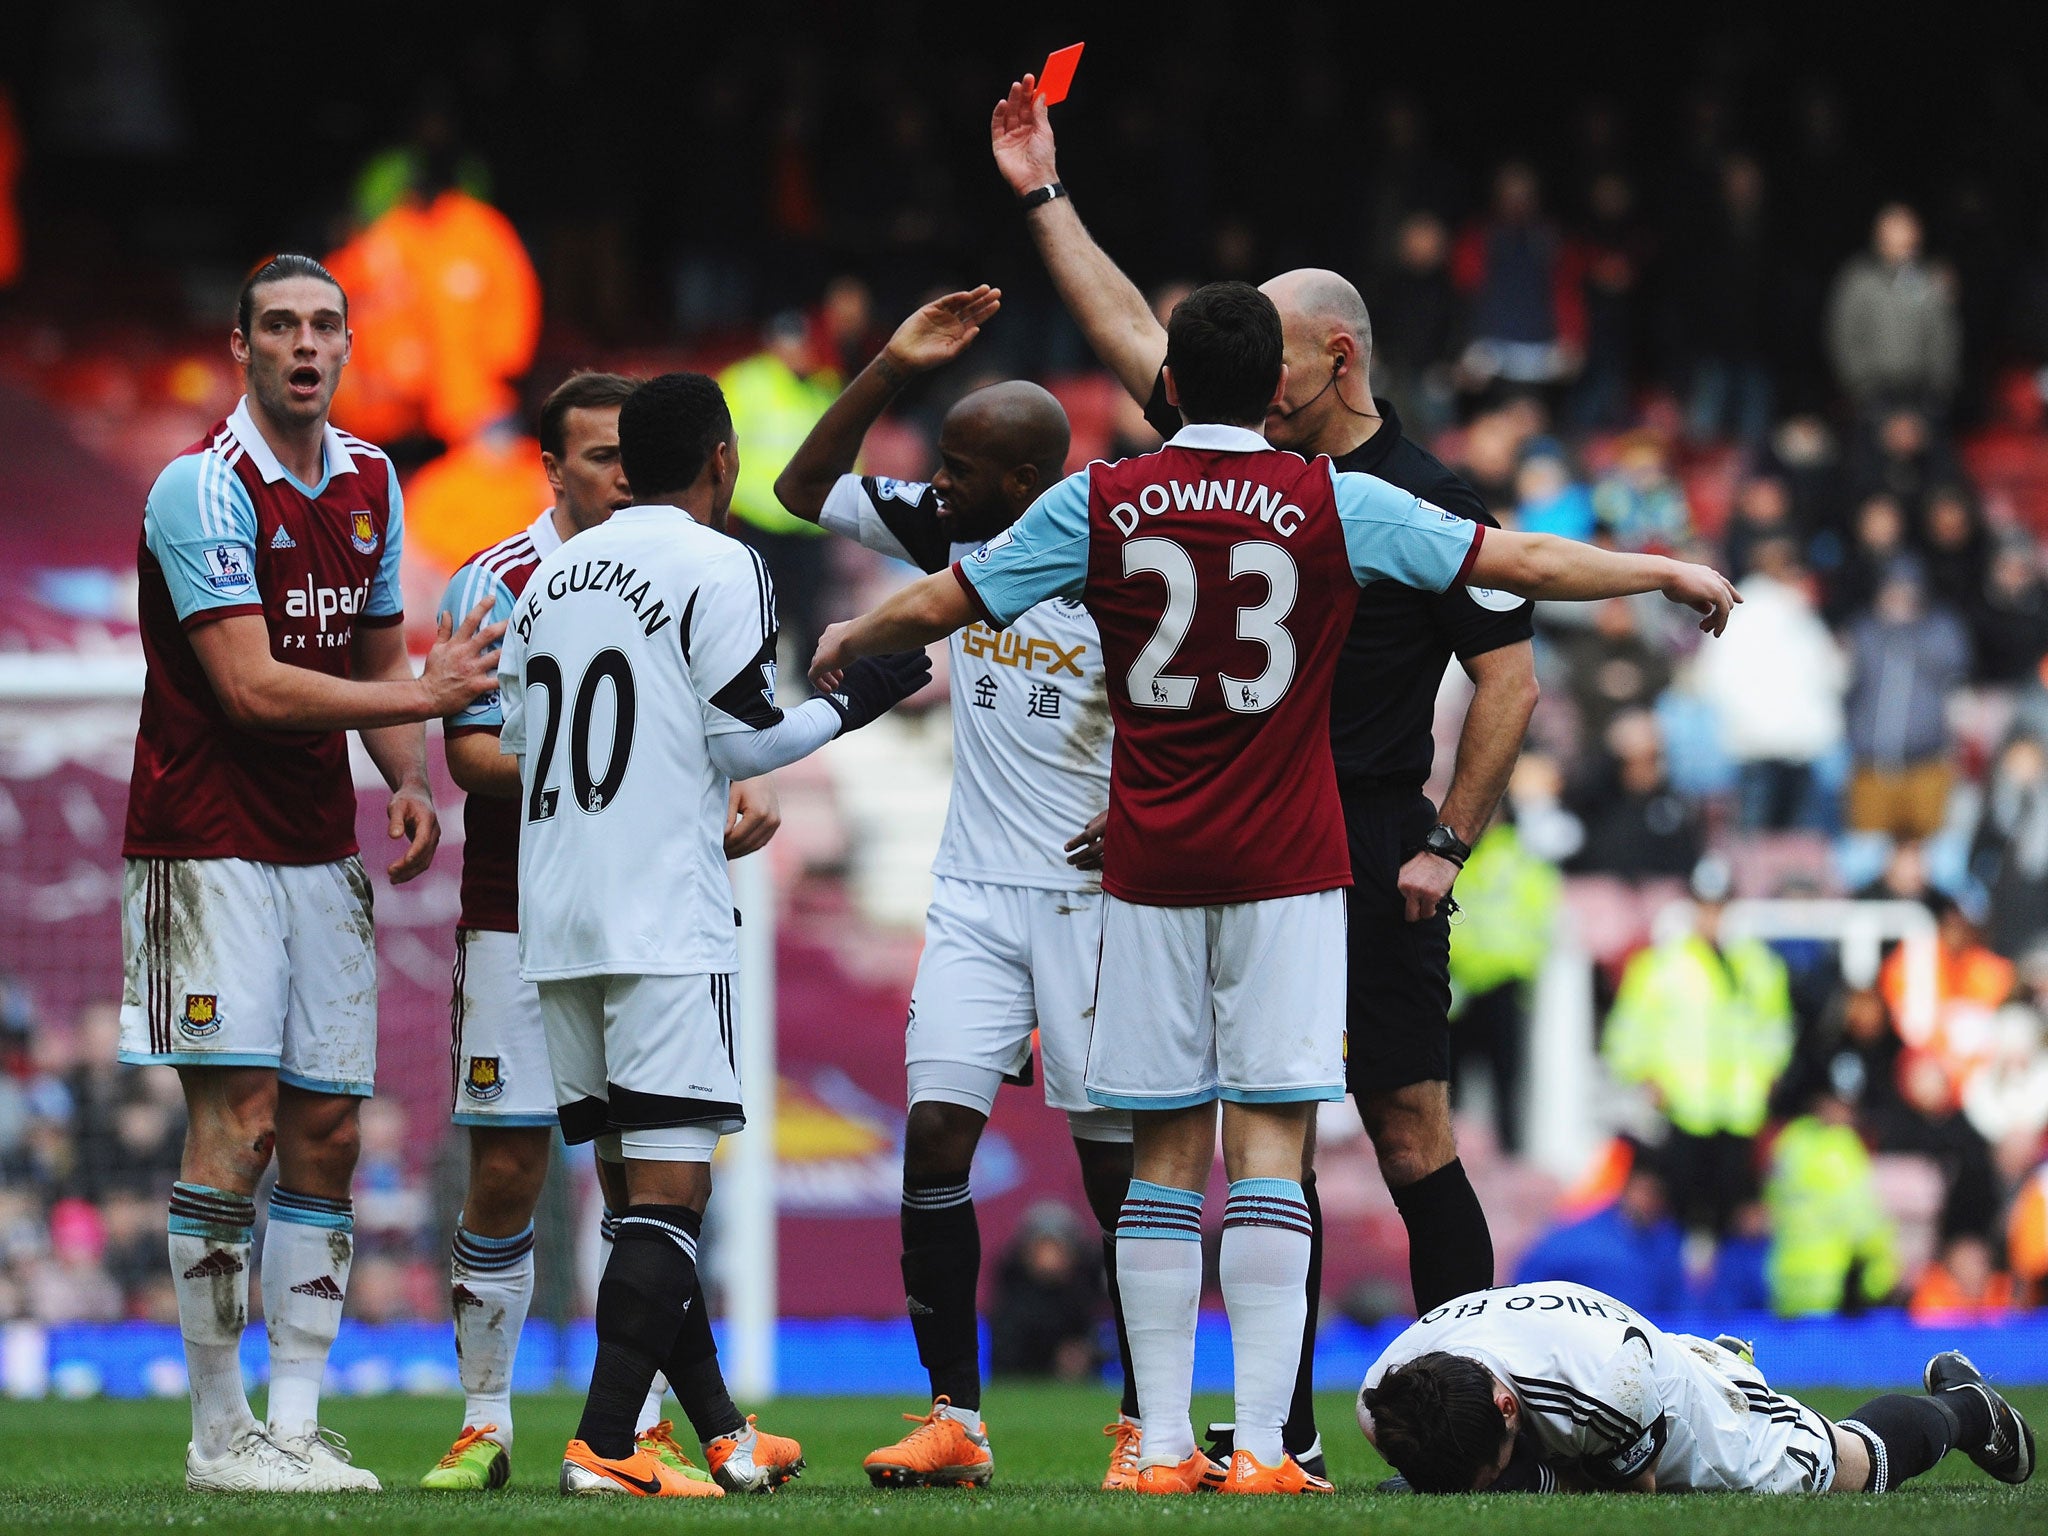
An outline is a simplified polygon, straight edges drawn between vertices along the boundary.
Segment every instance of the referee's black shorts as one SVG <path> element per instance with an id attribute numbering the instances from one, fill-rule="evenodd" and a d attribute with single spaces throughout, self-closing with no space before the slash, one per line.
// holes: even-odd
<path id="1" fill-rule="evenodd" d="M 1353 783 L 1340 785 L 1354 878 L 1348 908 L 1347 1087 L 1359 1099 L 1421 1082 L 1448 1080 L 1451 1071 L 1449 951 L 1449 919 L 1445 913 L 1419 922 L 1408 923 L 1398 884 L 1400 866 L 1419 848 L 1436 821 L 1436 806 L 1416 788 Z"/>

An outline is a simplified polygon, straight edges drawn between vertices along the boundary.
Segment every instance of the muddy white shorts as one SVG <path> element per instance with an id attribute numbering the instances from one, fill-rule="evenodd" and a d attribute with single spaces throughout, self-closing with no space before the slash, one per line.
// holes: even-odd
<path id="1" fill-rule="evenodd" d="M 1096 968 L 1100 949 L 1103 898 L 1099 891 L 1059 891 L 938 877 L 927 916 L 925 945 L 914 984 L 905 1042 L 909 1103 L 933 1100 L 964 1105 L 989 1115 L 1001 1082 L 1017 1076 L 1030 1060 L 1034 1030 L 1037 1034 L 1045 1103 L 1068 1112 L 1074 1134 L 1090 1140 L 1129 1140 L 1128 1115 L 1090 1105 L 1082 1081 L 1093 1024 Z"/>
<path id="2" fill-rule="evenodd" d="M 1676 1360 L 1665 1362 L 1660 1387 L 1672 1410 L 1667 1413 L 1669 1437 L 1656 1462 L 1659 1489 L 1764 1493 L 1826 1493 L 1838 1470 L 1830 1423 L 1813 1409 L 1772 1389 L 1759 1370 L 1706 1338 L 1672 1333 L 1665 1337 L 1683 1352 Z"/>
<path id="3" fill-rule="evenodd" d="M 1166 907 L 1139 905 L 1106 896 L 1095 1023 L 1086 1069 L 1086 1096 L 1096 1105 L 1132 1110 L 1172 1110 L 1223 1099 L 1257 1104 L 1343 1099 L 1346 980 L 1345 894 L 1342 889 L 1220 906 Z"/>
<path id="4" fill-rule="evenodd" d="M 452 1001 L 453 1124 L 469 1126 L 552 1127 L 557 1123 L 553 1083 L 537 986 L 520 978 L 517 934 L 484 929 L 458 929 Z"/>
<path id="5" fill-rule="evenodd" d="M 371 889 L 359 857 L 322 864 L 285 865 L 234 859 L 130 858 L 124 861 L 123 906 L 124 983 L 119 1057 L 124 1063 L 269 1068 L 287 1085 L 318 1092 L 367 1097 L 373 1092 L 377 1031 L 377 982 Z"/>
<path id="6" fill-rule="evenodd" d="M 601 1154 L 616 1145 L 625 1159 L 709 1162 L 721 1136 L 735 1134 L 745 1125 L 737 1066 L 737 1021 L 731 973 L 606 975 L 541 981 L 537 985 L 562 1135 L 570 1145 L 601 1139 Z"/>

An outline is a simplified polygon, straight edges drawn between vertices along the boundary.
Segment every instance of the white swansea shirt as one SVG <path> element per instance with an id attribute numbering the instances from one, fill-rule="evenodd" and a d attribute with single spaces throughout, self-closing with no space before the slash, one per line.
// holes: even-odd
<path id="1" fill-rule="evenodd" d="M 938 877 L 1063 891 L 1099 888 L 1099 872 L 1078 871 L 1067 863 L 1063 846 L 1108 804 L 1112 730 L 1097 624 L 1079 602 L 1056 598 L 1035 605 L 1001 634 L 977 620 L 950 637 L 950 684 L 955 764 L 947 819 L 932 870 Z M 978 544 L 954 542 L 942 521 L 938 497 L 930 484 L 848 474 L 837 480 L 820 513 L 821 525 L 878 552 L 933 573 L 974 552 Z"/>
<path id="2" fill-rule="evenodd" d="M 603 974 L 695 974 L 736 970 L 736 920 L 723 845 L 730 781 L 709 759 L 708 738 L 776 723 L 773 589 L 761 558 L 745 545 L 668 506 L 633 506 L 563 544 L 534 572 L 515 608 L 501 657 L 502 751 L 520 755 L 519 933 L 522 976 L 531 982 Z"/>

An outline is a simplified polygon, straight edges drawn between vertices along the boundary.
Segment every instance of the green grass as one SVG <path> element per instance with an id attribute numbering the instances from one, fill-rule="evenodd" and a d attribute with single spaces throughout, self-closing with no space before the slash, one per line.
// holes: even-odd
<path id="1" fill-rule="evenodd" d="M 573 1428 L 579 1402 L 565 1394 L 519 1400 L 519 1443 L 511 1489 L 497 1495 L 429 1495 L 414 1485 L 458 1429 L 459 1403 L 435 1398 L 336 1399 L 328 1405 L 330 1420 L 389 1490 L 383 1495 L 276 1499 L 188 1495 L 181 1485 L 187 1410 L 181 1402 L 0 1402 L 0 1532 L 118 1531 L 202 1525 L 210 1536 L 316 1531 L 574 1533 L 702 1521 L 770 1530 L 830 1533 L 1056 1531 L 1063 1536 L 1146 1528 L 1182 1532 L 1370 1531 L 1375 1536 L 1436 1536 L 1492 1524 L 1514 1536 L 1706 1536 L 1710 1533 L 1911 1532 L 1940 1536 L 2048 1531 L 2048 1476 L 2019 1490 L 1992 1483 L 1958 1454 L 1899 1495 L 1786 1499 L 1741 1496 L 1423 1499 L 1369 1493 L 1385 1469 L 1352 1425 L 1349 1396 L 1330 1393 L 1319 1406 L 1337 1499 L 1240 1501 L 1207 1497 L 1149 1500 L 1096 1492 L 1109 1442 L 1098 1432 L 1114 1406 L 1106 1393 L 1086 1389 L 998 1385 L 986 1402 L 999 1468 L 992 1490 L 876 1492 L 859 1470 L 864 1453 L 895 1437 L 906 1402 L 873 1398 L 787 1399 L 763 1416 L 770 1428 L 802 1439 L 812 1470 L 775 1497 L 686 1503 L 565 1501 L 554 1490 L 558 1450 Z M 1864 1394 L 1832 1392 L 1807 1398 L 1824 1413 L 1845 1414 Z M 2014 1394 L 2037 1425 L 2048 1420 L 2048 1391 Z M 1197 1420 L 1229 1417 L 1227 1403 L 1211 1398 L 1197 1402 Z"/>

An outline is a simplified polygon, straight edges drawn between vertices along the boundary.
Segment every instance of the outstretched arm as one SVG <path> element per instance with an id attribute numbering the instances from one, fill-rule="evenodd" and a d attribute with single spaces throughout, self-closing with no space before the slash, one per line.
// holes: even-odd
<path id="1" fill-rule="evenodd" d="M 863 438 L 911 376 L 949 363 L 975 339 L 982 325 L 1000 309 L 1001 291 L 984 284 L 972 290 L 949 294 L 924 306 L 903 321 L 888 343 L 826 410 L 777 479 L 774 490 L 782 506 L 796 516 L 816 523 L 836 480 L 853 471 Z"/>
<path id="2" fill-rule="evenodd" d="M 931 574 L 901 589 L 864 615 L 829 626 L 822 636 L 810 670 L 813 686 L 829 691 L 837 687 L 845 667 L 859 658 L 919 649 L 950 634 L 978 617 L 960 578 L 950 569 Z"/>
<path id="3" fill-rule="evenodd" d="M 1149 400 L 1166 353 L 1166 334 L 1140 291 L 1095 242 L 1082 223 L 1070 197 L 1058 197 L 1026 213 L 1034 242 L 1063 302 L 1097 356 L 1141 405 Z M 991 124 L 992 148 L 998 168 L 1018 197 L 1060 180 L 1055 161 L 1055 142 L 1046 106 L 1037 94 L 1035 78 L 1027 73 L 995 107 Z"/>
<path id="4" fill-rule="evenodd" d="M 1584 601 L 1656 591 L 1705 615 L 1699 626 L 1704 633 L 1722 634 L 1733 606 L 1742 601 L 1731 582 L 1710 567 L 1647 554 L 1625 554 L 1550 535 L 1486 529 L 1470 568 L 1468 581 L 1536 599 Z"/>

